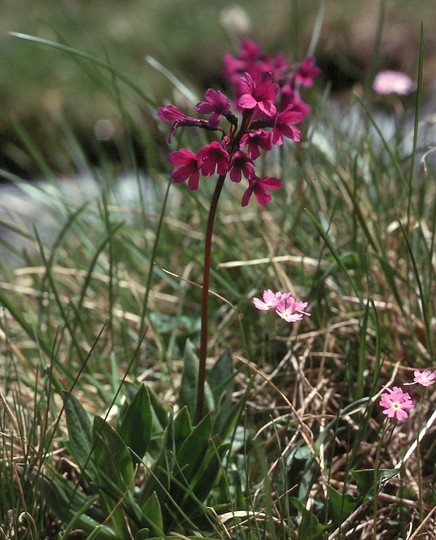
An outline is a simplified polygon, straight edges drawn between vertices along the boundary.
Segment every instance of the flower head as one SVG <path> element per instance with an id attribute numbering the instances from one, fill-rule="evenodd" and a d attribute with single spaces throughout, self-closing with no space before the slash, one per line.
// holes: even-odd
<path id="1" fill-rule="evenodd" d="M 264 290 L 263 295 L 263 301 L 258 298 L 253 298 L 253 302 L 256 308 L 260 310 L 275 310 L 278 305 L 292 295 L 289 293 L 285 293 L 279 292 L 275 293 L 269 289 L 268 290 Z"/>
<path id="2" fill-rule="evenodd" d="M 219 123 L 221 115 L 225 116 L 230 113 L 230 101 L 224 94 L 219 91 L 210 88 L 204 93 L 205 101 L 199 102 L 196 106 L 196 110 L 201 114 L 211 114 L 209 121 L 210 126 L 217 126 Z"/>
<path id="3" fill-rule="evenodd" d="M 279 316 L 288 322 L 294 322 L 302 319 L 304 315 L 309 316 L 311 315 L 303 309 L 305 309 L 309 303 L 296 300 L 294 297 L 290 296 L 281 301 L 276 307 L 276 311 Z"/>
<path id="4" fill-rule="evenodd" d="M 408 411 L 414 408 L 415 406 L 409 394 L 405 392 L 398 386 L 391 388 L 386 388 L 384 393 L 381 396 L 379 404 L 384 410 L 382 412 L 390 418 L 396 417 L 399 420 L 405 420 L 408 416 Z"/>
<path id="5" fill-rule="evenodd" d="M 425 387 L 429 386 L 435 382 L 436 380 L 436 370 L 432 372 L 429 370 L 419 371 L 421 370 L 415 370 L 414 373 L 414 381 L 411 383 L 405 383 L 405 385 L 408 385 L 419 384 Z"/>
<path id="6" fill-rule="evenodd" d="M 263 300 L 257 298 L 253 298 L 253 302 L 256 308 L 264 311 L 273 310 L 282 318 L 287 322 L 294 322 L 302 319 L 304 315 L 310 316 L 309 312 L 304 311 L 308 304 L 308 303 L 297 300 L 288 292 L 277 292 L 275 293 L 269 289 L 263 292 Z"/>
<path id="7" fill-rule="evenodd" d="M 242 196 L 241 205 L 247 206 L 253 194 L 260 205 L 264 205 L 272 199 L 271 192 L 283 186 L 281 180 L 272 176 L 259 177 L 256 173 L 254 161 L 264 152 L 272 150 L 273 145 L 283 145 L 284 137 L 300 142 L 301 134 L 296 125 L 303 121 L 311 108 L 300 99 L 299 91 L 302 86 L 310 86 L 319 71 L 311 57 L 296 65 L 289 64 L 283 54 L 271 55 L 263 53 L 259 44 L 246 39 L 242 43 L 240 53 L 235 56 L 227 54 L 224 59 L 224 76 L 233 86 L 233 102 L 221 91 L 209 87 L 204 93 L 204 100 L 197 103 L 196 110 L 199 115 L 207 114 L 208 118 L 193 117 L 185 114 L 173 104 L 157 108 L 157 116 L 162 120 L 171 124 L 169 144 L 180 127 L 194 127 L 218 134 L 221 139 L 210 142 L 194 153 L 186 149 L 171 153 L 170 161 L 176 168 L 172 172 L 173 181 L 180 183 L 187 180 L 189 189 L 198 189 L 200 175 L 207 177 L 217 174 L 224 178 L 227 174 L 232 182 L 240 183 L 244 177 L 249 183 Z M 231 110 L 236 106 L 241 114 L 239 119 Z"/>
<path id="8" fill-rule="evenodd" d="M 376 75 L 372 87 L 375 92 L 385 95 L 393 93 L 400 95 L 408 95 L 416 89 L 416 83 L 406 74 L 399 71 L 387 70 L 383 70 Z"/>

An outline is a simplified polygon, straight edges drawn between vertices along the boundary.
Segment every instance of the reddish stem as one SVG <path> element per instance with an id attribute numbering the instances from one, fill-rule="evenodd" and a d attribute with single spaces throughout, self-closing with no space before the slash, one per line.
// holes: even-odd
<path id="1" fill-rule="evenodd" d="M 224 183 L 226 175 L 220 175 L 217 181 L 210 206 L 205 236 L 203 276 L 201 310 L 201 330 L 200 341 L 199 364 L 196 411 L 196 424 L 203 418 L 206 369 L 206 364 L 208 344 L 208 301 L 210 278 L 212 240 L 214 224 L 218 202 Z"/>

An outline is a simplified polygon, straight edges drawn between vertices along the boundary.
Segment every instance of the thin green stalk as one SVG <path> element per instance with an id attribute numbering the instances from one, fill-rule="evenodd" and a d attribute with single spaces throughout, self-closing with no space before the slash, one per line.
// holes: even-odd
<path id="1" fill-rule="evenodd" d="M 206 365 L 208 338 L 208 301 L 210 277 L 212 239 L 214 224 L 218 202 L 224 183 L 226 175 L 220 175 L 217 182 L 213 195 L 209 212 L 205 236 L 204 258 L 202 290 L 201 313 L 201 326 L 198 381 L 197 390 L 196 418 L 197 424 L 201 419 L 203 414 L 204 400 L 204 393 L 206 370 Z"/>

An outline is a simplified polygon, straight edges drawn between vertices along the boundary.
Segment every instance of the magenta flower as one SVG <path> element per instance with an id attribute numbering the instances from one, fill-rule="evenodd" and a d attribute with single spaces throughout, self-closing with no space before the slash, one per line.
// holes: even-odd
<path id="1" fill-rule="evenodd" d="M 258 298 L 253 298 L 253 302 L 256 308 L 260 310 L 275 310 L 278 305 L 291 296 L 291 293 L 285 293 L 279 292 L 275 293 L 269 289 L 268 290 L 264 290 L 263 295 L 263 301 Z"/>
<path id="2" fill-rule="evenodd" d="M 419 371 L 421 370 L 415 370 L 414 373 L 414 381 L 411 383 L 405 383 L 405 385 L 408 385 L 419 384 L 425 387 L 429 386 L 435 382 L 436 378 L 436 370 L 432 372 L 429 370 Z"/>
<path id="3" fill-rule="evenodd" d="M 256 176 L 249 180 L 249 186 L 243 194 L 241 202 L 241 206 L 244 207 L 248 205 L 250 199 L 252 194 L 254 194 L 256 199 L 259 204 L 264 205 L 271 201 L 272 197 L 268 190 L 275 190 L 279 189 L 282 185 L 282 181 L 277 178 L 273 177 L 268 177 L 260 178 Z"/>
<path id="4" fill-rule="evenodd" d="M 304 315 L 309 316 L 311 315 L 303 309 L 307 308 L 308 303 L 297 300 L 291 296 L 281 301 L 276 307 L 276 313 L 287 322 L 294 322 L 302 319 Z"/>
<path id="5" fill-rule="evenodd" d="M 205 176 L 212 176 L 216 172 L 220 175 L 225 175 L 227 172 L 229 164 L 229 153 L 216 141 L 214 141 L 198 150 L 197 154 L 200 164 L 201 173 Z"/>
<path id="6" fill-rule="evenodd" d="M 241 151 L 236 151 L 234 156 L 229 166 L 230 176 L 230 180 L 234 182 L 240 182 L 242 178 L 242 174 L 246 178 L 250 180 L 255 176 L 255 168 L 252 160 L 245 153 Z"/>
<path id="7" fill-rule="evenodd" d="M 188 188 L 191 190 L 197 190 L 199 185 L 199 168 L 197 155 L 187 149 L 180 149 L 180 150 L 171 152 L 169 157 L 171 164 L 172 164 L 178 167 L 172 172 L 172 179 L 177 183 L 181 183 L 188 179 Z"/>
<path id="8" fill-rule="evenodd" d="M 166 106 L 157 108 L 157 114 L 160 119 L 167 122 L 172 122 L 169 138 L 168 136 L 168 142 L 171 143 L 172 139 L 175 134 L 178 127 L 182 125 L 200 127 L 207 128 L 211 129 L 211 127 L 204 124 L 208 124 L 207 121 L 188 116 L 183 113 L 174 105 L 170 105 Z"/>
<path id="9" fill-rule="evenodd" d="M 240 75 L 245 72 L 250 72 L 251 76 L 253 70 L 261 58 L 261 48 L 259 44 L 251 40 L 242 40 L 241 45 L 241 51 L 236 58 L 227 52 L 224 56 L 224 76 L 226 79 L 239 86 L 240 82 Z"/>
<path id="10" fill-rule="evenodd" d="M 179 120 L 183 120 L 189 117 L 183 113 L 174 105 L 170 105 L 166 106 L 160 107 L 157 110 L 157 116 L 162 120 L 168 122 L 173 122 Z"/>
<path id="11" fill-rule="evenodd" d="M 259 147 L 267 151 L 272 149 L 271 134 L 264 130 L 260 128 L 253 132 L 249 132 L 243 135 L 240 142 L 240 146 L 243 147 L 248 146 L 247 152 L 249 157 L 253 160 L 257 159 L 261 154 Z"/>
<path id="12" fill-rule="evenodd" d="M 283 110 L 292 107 L 293 112 L 298 112 L 302 113 L 304 119 L 310 114 L 311 107 L 302 100 L 298 90 L 293 87 L 290 83 L 285 83 L 281 89 L 280 96 L 280 105 Z"/>
<path id="13" fill-rule="evenodd" d="M 271 139 L 273 144 L 279 145 L 283 145 L 283 136 L 298 142 L 301 140 L 301 133 L 299 129 L 292 126 L 291 124 L 297 124 L 302 122 L 303 118 L 303 113 L 292 110 L 292 106 L 289 106 L 287 109 L 277 114 L 272 132 L 272 136 Z"/>
<path id="14" fill-rule="evenodd" d="M 306 57 L 303 61 L 299 66 L 295 74 L 295 82 L 303 86 L 308 87 L 313 86 L 314 78 L 320 74 L 320 69 L 315 66 L 315 59 L 312 57 Z"/>
<path id="15" fill-rule="evenodd" d="M 244 93 L 242 95 L 239 99 L 239 106 L 243 109 L 253 110 L 254 114 L 259 112 L 260 116 L 273 117 L 276 113 L 277 109 L 274 103 L 275 98 L 279 89 L 278 85 L 272 82 L 272 72 L 262 72 L 259 76 L 254 79 L 252 77 L 249 73 L 245 73 L 241 78 L 241 82 Z"/>
<path id="16" fill-rule="evenodd" d="M 385 95 L 393 93 L 400 95 L 408 95 L 416 89 L 416 83 L 406 74 L 399 71 L 387 70 L 383 70 L 376 75 L 372 87 L 375 92 Z"/>
<path id="17" fill-rule="evenodd" d="M 396 417 L 399 420 L 405 420 L 408 416 L 408 411 L 414 408 L 415 406 L 409 394 L 405 392 L 399 387 L 393 387 L 392 389 L 387 387 L 381 397 L 379 404 L 384 410 L 382 412 L 390 418 Z"/>
<path id="18" fill-rule="evenodd" d="M 210 88 L 204 93 L 205 101 L 199 102 L 196 106 L 196 110 L 201 114 L 210 114 L 209 123 L 212 126 L 216 126 L 219 124 L 221 115 L 225 116 L 230 113 L 230 101 L 224 94 L 219 91 Z"/>

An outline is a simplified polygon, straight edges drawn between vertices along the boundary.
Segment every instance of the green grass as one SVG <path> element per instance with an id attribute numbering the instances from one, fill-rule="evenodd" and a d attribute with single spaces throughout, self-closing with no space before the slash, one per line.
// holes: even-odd
<path id="1" fill-rule="evenodd" d="M 313 107 L 301 145 L 287 145 L 266 164 L 285 184 L 267 207 L 240 208 L 241 186 L 227 182 L 219 206 L 213 243 L 207 400 L 213 412 L 203 423 L 192 427 L 200 319 L 203 239 L 214 180 L 205 178 L 198 193 L 170 183 L 165 140 L 168 128 L 156 122 L 151 95 L 140 96 L 131 83 L 92 59 L 81 67 L 95 72 L 94 84 L 102 86 L 123 129 L 120 163 L 114 165 L 96 142 L 97 164 L 82 151 L 80 137 L 63 116 L 48 120 L 44 127 L 51 135 L 58 163 L 55 167 L 32 135 L 18 123 L 14 125 L 21 149 L 34 161 L 49 184 L 31 186 L 3 170 L 2 175 L 28 190 L 43 214 L 34 227 L 11 222 L 5 226 L 32 242 L 24 254 L 5 238 L 1 248 L 22 258 L 14 268 L 1 262 L 0 298 L 1 394 L 0 423 L 0 535 L 4 538 L 147 538 L 175 533 L 215 538 L 345 538 L 347 532 L 362 538 L 404 538 L 412 532 L 430 539 L 435 524 L 434 449 L 431 438 L 432 386 L 420 396 L 418 408 L 405 423 L 386 422 L 376 402 L 384 384 L 411 381 L 413 369 L 434 368 L 436 185 L 431 161 L 427 171 L 417 167 L 418 157 L 428 149 L 414 146 L 412 155 L 401 154 L 400 145 L 383 139 L 370 98 L 354 101 L 362 116 L 362 133 L 354 139 L 346 135 L 319 92 L 313 90 L 308 97 Z M 297 325 L 279 325 L 253 308 L 252 299 L 266 289 L 287 290 L 308 301 L 311 316 Z M 80 170 L 96 194 L 72 198 L 57 178 L 60 167 L 66 175 Z M 133 176 L 133 197 L 128 200 L 116 189 L 122 172 Z M 133 133 L 148 164 L 144 176 L 133 143 Z M 198 146 L 195 135 L 185 130 L 180 144 Z M 422 431 L 423 439 L 407 460 L 400 461 Z M 50 215 L 54 222 L 47 238 L 44 222 Z M 416 399 L 422 388 L 410 387 Z"/>

